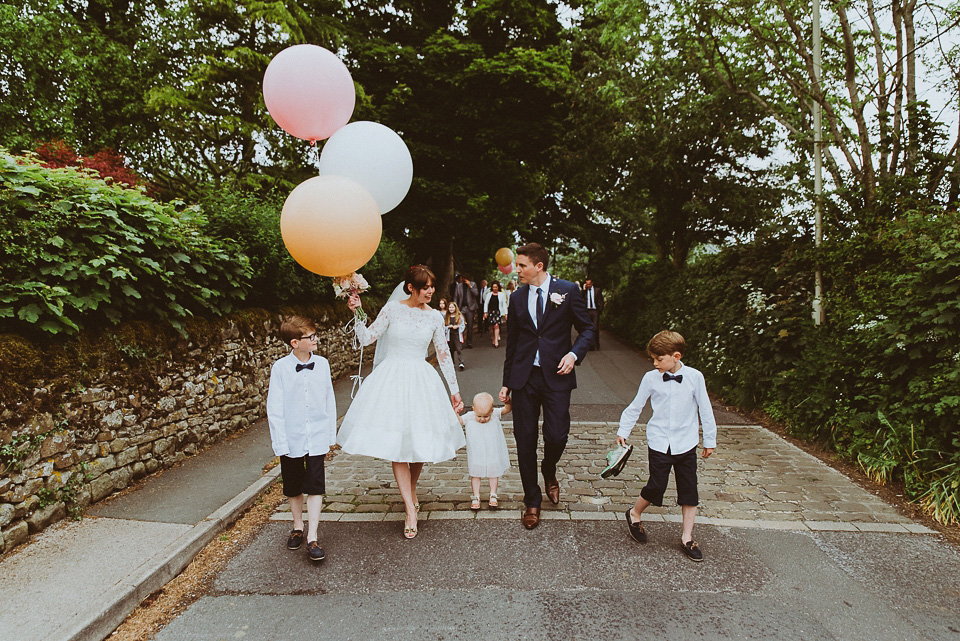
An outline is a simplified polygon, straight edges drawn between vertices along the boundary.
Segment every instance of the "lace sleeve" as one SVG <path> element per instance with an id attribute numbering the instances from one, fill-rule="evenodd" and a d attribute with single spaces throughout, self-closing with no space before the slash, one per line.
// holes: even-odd
<path id="1" fill-rule="evenodd" d="M 368 327 L 360 322 L 355 323 L 354 327 L 357 338 L 361 345 L 366 346 L 371 344 L 380 338 L 388 328 L 390 323 L 390 317 L 393 315 L 394 305 L 389 303 L 382 308 L 375 321 Z"/>
<path id="2" fill-rule="evenodd" d="M 443 375 L 447 382 L 451 395 L 459 393 L 459 388 L 452 359 L 447 341 L 444 338 L 444 328 L 443 317 L 438 312 L 433 337 L 433 342 L 440 368 Z"/>

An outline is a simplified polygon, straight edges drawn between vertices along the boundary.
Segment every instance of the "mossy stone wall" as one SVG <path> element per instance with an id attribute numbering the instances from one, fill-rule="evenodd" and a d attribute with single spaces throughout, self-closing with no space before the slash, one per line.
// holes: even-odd
<path id="1" fill-rule="evenodd" d="M 318 327 L 318 353 L 328 359 L 335 379 L 356 366 L 359 352 L 352 347 L 352 336 L 340 330 L 351 317 L 343 303 L 279 310 L 247 309 L 219 319 L 195 319 L 188 323 L 186 339 L 166 326 L 144 322 L 127 323 L 103 332 L 87 332 L 67 340 L 35 340 L 13 335 L 0 335 L 0 551 L 7 552 L 34 533 L 69 515 L 79 516 L 84 508 L 160 469 L 169 467 L 264 417 L 270 364 L 290 350 L 276 337 L 281 317 L 295 312 L 315 319 Z"/>

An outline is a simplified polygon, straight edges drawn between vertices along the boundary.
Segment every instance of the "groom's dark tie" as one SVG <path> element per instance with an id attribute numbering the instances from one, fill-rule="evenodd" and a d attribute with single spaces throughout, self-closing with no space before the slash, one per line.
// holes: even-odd
<path id="1" fill-rule="evenodd" d="M 674 380 L 679 383 L 683 382 L 682 381 L 683 375 L 672 375 L 668 372 L 664 372 L 662 378 L 664 382 L 671 381 L 669 380 Z"/>
<path id="2" fill-rule="evenodd" d="M 543 299 L 543 290 L 538 287 L 537 289 L 538 293 L 537 306 L 537 326 L 539 330 L 541 324 L 544 312 Z"/>
<path id="3" fill-rule="evenodd" d="M 311 362 L 307 364 L 297 364 L 296 367 L 296 372 L 299 372 L 304 369 L 308 369 L 313 370 L 314 368 L 315 362 Z"/>

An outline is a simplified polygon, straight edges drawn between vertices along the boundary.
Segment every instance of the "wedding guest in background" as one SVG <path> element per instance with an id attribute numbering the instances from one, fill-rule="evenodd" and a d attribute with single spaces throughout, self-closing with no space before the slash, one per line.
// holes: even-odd
<path id="1" fill-rule="evenodd" d="M 462 371 L 465 367 L 462 356 L 462 344 L 464 336 L 465 326 L 465 321 L 460 311 L 457 307 L 455 303 L 451 302 L 447 304 L 444 314 L 445 335 L 455 364 Z"/>
<path id="2" fill-rule="evenodd" d="M 464 315 L 466 324 L 466 336 L 465 347 L 472 350 L 472 340 L 473 330 L 479 307 L 478 292 L 476 284 L 472 282 L 471 274 L 463 273 L 457 288 L 454 300 L 463 315 Z"/>
<path id="3" fill-rule="evenodd" d="M 592 350 L 600 350 L 600 315 L 602 312 L 604 304 L 604 300 L 602 292 L 594 283 L 592 279 L 589 278 L 584 281 L 583 295 L 588 314 L 593 322 L 594 328 L 594 344 Z"/>
<path id="4" fill-rule="evenodd" d="M 484 300 L 483 307 L 483 322 L 489 326 L 491 331 L 491 343 L 495 348 L 499 348 L 500 336 L 500 328 L 502 323 L 506 322 L 507 318 L 507 296 L 500 291 L 500 283 L 494 282 L 491 287 Z"/>
<path id="5" fill-rule="evenodd" d="M 489 291 L 488 283 L 485 279 L 481 279 L 478 286 L 478 301 L 482 302 L 486 300 L 486 296 Z M 481 336 L 486 333 L 488 326 L 485 321 L 481 320 L 478 325 L 479 332 Z M 480 315 L 484 314 L 485 306 L 479 310 Z"/>

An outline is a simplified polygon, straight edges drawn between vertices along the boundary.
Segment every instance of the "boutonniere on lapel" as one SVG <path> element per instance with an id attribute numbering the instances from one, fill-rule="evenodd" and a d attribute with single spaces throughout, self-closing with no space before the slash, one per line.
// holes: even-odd
<path id="1" fill-rule="evenodd" d="M 556 292 L 550 294 L 549 298 L 552 305 L 556 308 L 560 306 L 564 301 L 566 297 L 566 293 L 562 295 Z"/>

